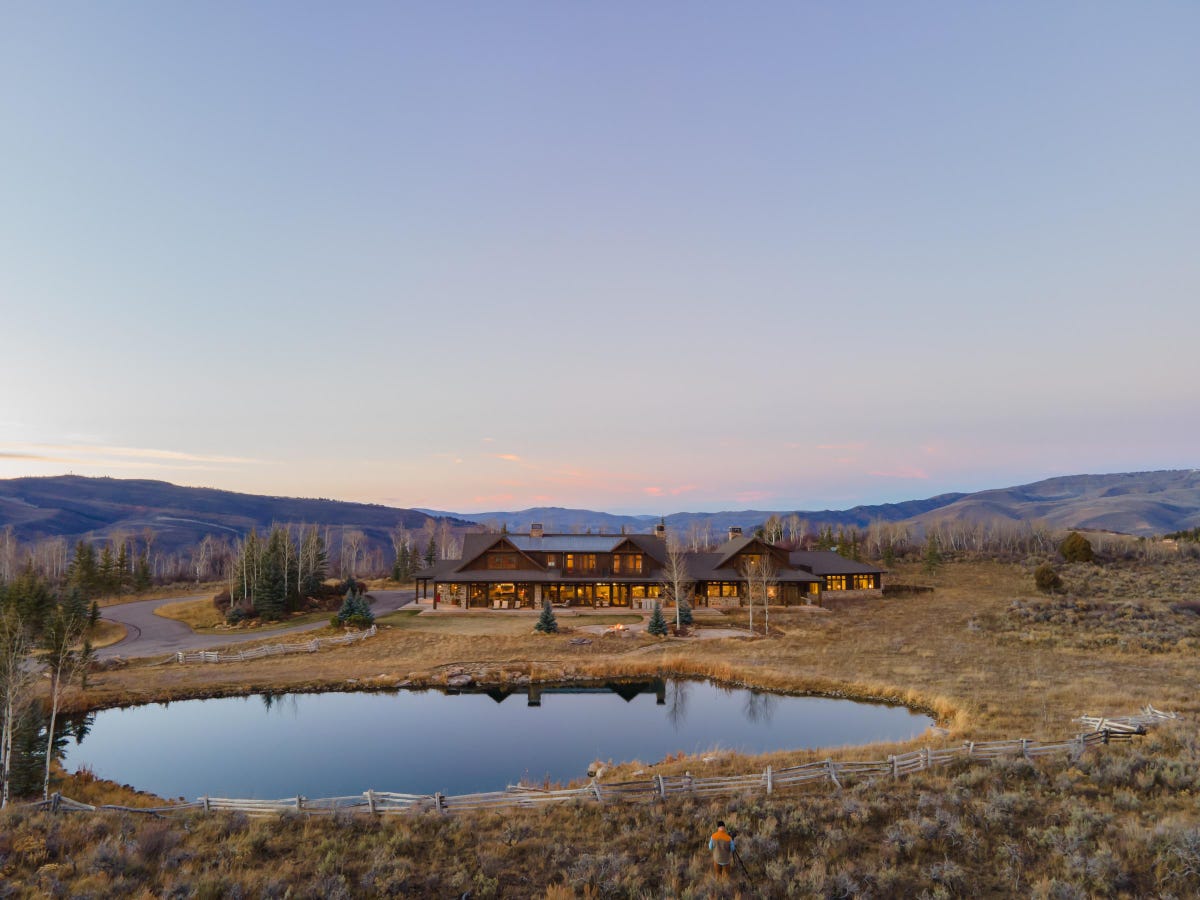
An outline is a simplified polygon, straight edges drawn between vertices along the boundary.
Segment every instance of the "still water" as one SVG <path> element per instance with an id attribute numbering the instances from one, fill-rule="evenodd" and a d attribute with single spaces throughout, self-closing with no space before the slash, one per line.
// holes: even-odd
<path id="1" fill-rule="evenodd" d="M 912 738 L 932 724 L 930 717 L 899 707 L 823 698 L 778 695 L 687 679 L 588 686 L 538 687 L 518 691 L 283 694 L 179 702 L 100 711 L 75 725 L 87 734 L 68 746 L 64 763 L 70 771 L 86 765 L 98 775 L 167 797 L 219 796 L 248 798 L 317 797 L 357 794 L 367 790 L 454 794 L 502 789 L 518 782 L 566 781 L 584 776 L 592 760 L 656 762 L 669 754 L 729 749 L 755 753 L 791 748 L 823 747 Z"/>

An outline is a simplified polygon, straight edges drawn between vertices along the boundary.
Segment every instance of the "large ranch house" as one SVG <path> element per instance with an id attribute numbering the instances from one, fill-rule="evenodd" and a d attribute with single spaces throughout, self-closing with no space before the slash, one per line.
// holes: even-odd
<path id="1" fill-rule="evenodd" d="M 544 599 L 559 607 L 645 607 L 661 596 L 667 552 L 664 526 L 658 526 L 654 534 L 545 534 L 540 525 L 533 525 L 528 534 L 467 534 L 461 558 L 443 560 L 416 575 L 420 595 L 464 608 L 508 609 L 541 608 Z M 748 592 L 746 569 L 769 558 L 773 584 L 768 591 L 774 605 L 820 604 L 824 594 L 880 596 L 883 570 L 827 551 L 789 551 L 756 537 L 742 536 L 740 528 L 730 528 L 728 540 L 714 552 L 686 552 L 688 575 L 694 583 L 694 606 L 743 606 Z"/>

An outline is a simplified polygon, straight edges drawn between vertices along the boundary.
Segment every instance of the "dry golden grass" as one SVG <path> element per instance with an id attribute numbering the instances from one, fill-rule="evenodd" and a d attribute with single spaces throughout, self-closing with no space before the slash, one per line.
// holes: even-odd
<path id="1" fill-rule="evenodd" d="M 125 638 L 127 631 L 126 626 L 110 620 L 101 619 L 92 630 L 90 636 L 92 649 L 98 649 L 116 644 Z"/>
<path id="2" fill-rule="evenodd" d="M 420 615 L 418 611 L 402 609 L 377 618 L 376 623 L 382 628 L 386 627 L 460 636 L 522 635 L 533 632 L 537 617 L 533 615 L 506 615 L 502 613 L 475 613 L 427 615 Z M 634 624 L 642 621 L 643 617 L 639 615 L 605 615 L 558 616 L 558 623 L 563 633 L 586 626 L 597 625 Z"/>
<path id="3" fill-rule="evenodd" d="M 792 793 L 610 806 L 571 804 L 533 812 L 343 821 L 290 816 L 259 821 L 216 815 L 166 823 L 129 818 L 10 814 L 0 822 L 0 875 L 18 888 L 16 895 L 304 896 L 643 897 L 1085 897 L 1200 896 L 1200 736 L 1196 728 L 1200 663 L 1194 652 L 1153 650 L 1158 641 L 1123 641 L 1099 649 L 1080 646 L 1074 628 L 1110 629 L 1110 619 L 1038 623 L 1037 641 L 1020 641 L 1023 617 L 1009 612 L 1015 601 L 1036 606 L 1030 566 L 975 561 L 948 565 L 932 577 L 897 565 L 897 579 L 935 584 L 934 595 L 843 603 L 828 615 L 773 614 L 779 636 L 706 641 L 603 638 L 575 647 L 566 636 L 486 635 L 390 628 L 363 644 L 311 655 L 211 666 L 165 666 L 98 673 L 88 694 L 73 701 L 84 706 L 263 690 L 342 688 L 351 677 L 361 687 L 440 683 L 451 666 L 462 666 L 482 680 L 694 674 L 779 689 L 902 700 L 935 711 L 954 732 L 946 740 L 1067 736 L 1080 712 L 1128 713 L 1145 702 L 1184 713 L 1186 718 L 1130 745 L 1100 748 L 1077 761 L 966 763 L 881 785 L 864 783 Z M 1079 574 L 1125 590 L 1146 583 L 1147 627 L 1172 632 L 1180 624 L 1160 612 L 1193 599 L 1200 563 L 1180 560 L 1177 568 L 1145 572 L 1120 565 Z M 746 757 L 726 753 L 709 765 L 684 757 L 655 764 L 654 771 L 743 772 L 825 756 L 860 758 L 887 755 L 901 744 Z M 731 822 L 754 879 L 712 880 L 702 842 L 717 817 Z M 621 778 L 640 763 L 628 763 L 605 777 Z"/>
<path id="4" fill-rule="evenodd" d="M 211 597 L 180 601 L 167 604 L 154 609 L 154 615 L 182 622 L 194 630 L 213 629 L 217 626 L 224 624 L 224 617 L 213 604 Z"/>
<path id="5" fill-rule="evenodd" d="M 1003 617 L 1014 599 L 1037 600 L 1027 568 L 997 561 L 949 564 L 933 577 L 897 565 L 896 579 L 931 583 L 938 589 L 932 595 L 852 602 L 825 616 L 776 614 L 780 637 L 695 641 L 683 639 L 599 639 L 587 646 L 571 646 L 568 636 L 535 636 L 513 616 L 511 634 L 460 633 L 479 628 L 469 617 L 429 617 L 429 629 L 412 627 L 413 617 L 359 645 L 301 657 L 283 657 L 217 667 L 194 665 L 156 669 L 152 680 L 136 668 L 100 674 L 86 696 L 73 701 L 88 707 L 191 696 L 226 695 L 256 690 L 315 689 L 345 685 L 347 678 L 380 685 L 439 683 L 450 664 L 466 665 L 479 679 L 501 681 L 523 673 L 547 680 L 576 676 L 695 675 L 777 689 L 892 700 L 934 711 L 956 739 L 1056 735 L 1071 731 L 1071 718 L 1085 712 L 1123 712 L 1147 703 L 1188 712 L 1200 711 L 1200 702 L 1190 688 L 1200 674 L 1195 654 L 1150 654 L 1120 647 L 1083 651 L 1071 646 L 1017 645 L 980 624 L 990 615 Z M 1200 574 L 1200 563 L 1180 561 L 1194 574 Z"/>
<path id="6" fill-rule="evenodd" d="M 224 587 L 223 583 L 196 583 L 164 585 L 141 593 L 125 593 L 97 598 L 96 602 L 102 609 L 111 606 L 143 601 L 175 597 L 192 598 L 206 597 L 210 598 Z"/>

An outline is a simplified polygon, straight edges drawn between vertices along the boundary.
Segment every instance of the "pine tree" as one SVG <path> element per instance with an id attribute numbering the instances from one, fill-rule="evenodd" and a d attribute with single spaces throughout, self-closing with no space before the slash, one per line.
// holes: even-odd
<path id="1" fill-rule="evenodd" d="M 438 550 L 437 543 L 431 534 L 425 553 L 424 560 L 426 568 L 432 568 L 437 560 Z"/>
<path id="2" fill-rule="evenodd" d="M 276 529 L 271 535 L 262 552 L 254 587 L 253 605 L 255 610 L 265 619 L 279 619 L 286 609 L 287 602 L 284 573 L 282 567 L 283 552 L 279 542 L 283 539 L 282 529 Z"/>
<path id="3" fill-rule="evenodd" d="M 352 587 L 346 594 L 342 605 L 337 615 L 339 623 L 363 627 L 369 627 L 374 621 L 374 614 L 370 607 L 366 595 Z"/>
<path id="4" fill-rule="evenodd" d="M 687 600 L 681 597 L 678 602 L 678 621 L 681 626 L 692 626 L 694 622 L 691 605 Z"/>
<path id="5" fill-rule="evenodd" d="M 139 593 L 149 589 L 152 585 L 152 576 L 148 554 L 141 554 L 136 561 L 132 582 L 134 590 Z"/>
<path id="6" fill-rule="evenodd" d="M 125 588 L 131 581 L 130 576 L 127 546 L 123 541 L 117 553 L 115 580 L 117 591 Z"/>
<path id="7" fill-rule="evenodd" d="M 98 591 L 96 554 L 94 546 L 87 542 L 80 540 L 76 545 L 74 557 L 68 567 L 68 583 L 80 589 L 86 597 L 94 596 Z"/>
<path id="8" fill-rule="evenodd" d="M 306 596 L 317 595 L 327 575 L 328 559 L 323 537 L 317 526 L 310 526 L 305 530 L 298 559 L 298 566 L 303 574 L 299 577 L 301 593 Z"/>
<path id="9" fill-rule="evenodd" d="M 118 575 L 116 567 L 116 560 L 113 554 L 111 545 L 106 545 L 101 552 L 97 575 L 98 586 L 102 593 L 115 593 L 118 582 Z"/>
<path id="10" fill-rule="evenodd" d="M 647 627 L 647 632 L 656 636 L 666 636 L 668 633 L 668 628 L 662 613 L 661 604 L 657 602 L 654 605 L 653 611 Z"/>
<path id="11" fill-rule="evenodd" d="M 535 631 L 546 634 L 553 634 L 558 633 L 558 626 L 551 603 L 549 599 L 545 599 L 543 602 L 542 612 L 535 626 Z"/>
<path id="12" fill-rule="evenodd" d="M 943 561 L 939 546 L 939 542 L 934 534 L 930 533 L 927 537 L 923 566 L 924 571 L 928 574 L 934 573 L 941 565 Z"/>

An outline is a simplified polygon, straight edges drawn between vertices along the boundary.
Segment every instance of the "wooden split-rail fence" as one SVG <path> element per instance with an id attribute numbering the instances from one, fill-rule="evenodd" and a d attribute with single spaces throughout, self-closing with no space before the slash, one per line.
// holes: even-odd
<path id="1" fill-rule="evenodd" d="M 1127 741 L 1156 724 L 1179 716 L 1145 707 L 1140 715 L 1101 719 L 1110 726 L 1057 741 L 1039 741 L 1024 739 L 965 743 L 957 747 L 920 749 L 878 760 L 860 761 L 826 760 L 743 775 L 700 777 L 690 775 L 655 775 L 648 779 L 616 783 L 594 780 L 581 787 L 550 791 L 515 785 L 504 791 L 451 796 L 368 791 L 361 794 L 317 799 L 300 796 L 274 800 L 234 799 L 203 797 L 193 802 L 154 808 L 133 808 L 114 805 L 94 806 L 57 795 L 26 807 L 56 811 L 112 811 L 167 816 L 194 810 L 236 812 L 248 815 L 363 813 L 374 815 L 421 812 L 447 814 L 478 810 L 533 809 L 563 802 L 612 802 L 651 801 L 676 796 L 707 798 L 754 792 L 769 794 L 801 786 L 828 783 L 840 789 L 846 781 L 895 779 L 961 761 L 987 761 L 1009 758 L 1037 759 L 1064 753 L 1073 760 L 1092 748 L 1118 741 Z M 1097 717 L 1084 717 L 1076 721 L 1089 721 Z"/>
<path id="2" fill-rule="evenodd" d="M 250 649 L 224 653 L 216 651 L 177 652 L 174 657 L 178 663 L 199 662 L 214 663 L 247 661 L 271 656 L 298 653 L 314 653 L 326 647 L 352 644 L 373 636 L 378 632 L 373 624 L 369 629 L 336 637 L 324 638 L 315 638 L 305 642 L 264 645 Z"/>

